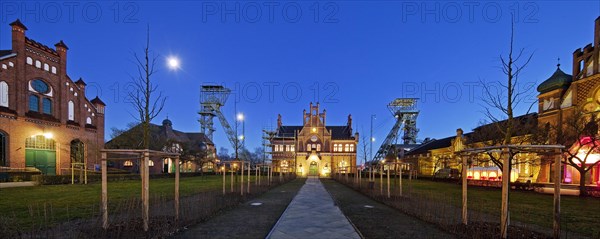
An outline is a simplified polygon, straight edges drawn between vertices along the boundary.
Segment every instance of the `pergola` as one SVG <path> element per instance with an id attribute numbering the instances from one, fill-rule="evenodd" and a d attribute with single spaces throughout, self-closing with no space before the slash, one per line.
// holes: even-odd
<path id="1" fill-rule="evenodd" d="M 554 165 L 555 169 L 554 182 L 554 201 L 553 224 L 553 232 L 554 238 L 560 238 L 560 199 L 561 177 L 561 157 L 562 151 L 565 147 L 561 145 L 502 145 L 498 146 L 493 146 L 477 148 L 462 149 L 456 149 L 456 153 L 460 158 L 462 162 L 462 223 L 466 226 L 468 222 L 467 213 L 467 171 L 468 163 L 466 159 L 474 155 L 493 153 L 500 153 L 502 161 L 502 196 L 500 229 L 501 233 L 501 238 L 507 238 L 508 234 L 509 218 L 509 202 L 508 197 L 510 186 L 510 166 L 511 155 L 522 153 L 535 153 L 539 155 L 544 155 L 554 157 Z"/>
<path id="2" fill-rule="evenodd" d="M 180 167 L 179 162 L 181 154 L 177 153 L 149 150 L 119 149 L 105 149 L 100 151 L 101 155 L 102 191 L 101 209 L 103 222 L 102 227 L 107 230 L 109 226 L 108 217 L 108 196 L 107 173 L 107 160 L 116 161 L 136 159 L 140 159 L 140 174 L 142 181 L 142 214 L 144 231 L 148 231 L 149 215 L 149 161 L 151 157 L 168 158 L 175 158 L 175 184 L 174 199 L 175 219 L 179 220 L 179 189 Z"/>

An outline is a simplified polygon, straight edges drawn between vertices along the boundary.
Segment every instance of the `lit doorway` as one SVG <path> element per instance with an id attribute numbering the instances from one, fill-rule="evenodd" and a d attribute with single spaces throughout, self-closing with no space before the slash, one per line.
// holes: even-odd
<path id="1" fill-rule="evenodd" d="M 307 175 L 312 176 L 317 176 L 318 174 L 318 167 L 316 162 L 314 161 L 310 163 L 309 170 L 309 174 Z"/>
<path id="2" fill-rule="evenodd" d="M 44 135 L 37 135 L 26 139 L 25 147 L 26 159 L 26 167 L 34 167 L 41 171 L 45 175 L 56 175 L 56 155 L 55 142 L 53 139 L 45 137 Z"/>

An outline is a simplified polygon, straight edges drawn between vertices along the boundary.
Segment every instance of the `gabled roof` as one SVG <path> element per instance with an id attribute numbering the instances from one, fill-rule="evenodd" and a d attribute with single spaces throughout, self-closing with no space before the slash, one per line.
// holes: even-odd
<path id="1" fill-rule="evenodd" d="M 162 148 L 168 141 L 178 142 L 183 144 L 184 150 L 193 150 L 197 151 L 200 150 L 200 143 L 203 143 L 207 145 L 215 145 L 204 133 L 188 133 L 175 130 L 174 131 L 170 125 L 159 125 L 151 123 L 149 126 L 151 142 L 150 147 L 151 150 L 162 150 Z M 106 143 L 106 148 L 130 148 L 137 149 L 142 147 L 142 140 L 141 136 L 142 132 L 142 124 L 140 123 L 112 139 Z"/>
<path id="2" fill-rule="evenodd" d="M 79 78 L 75 83 L 79 85 L 87 86 L 85 85 L 87 85 L 83 80 L 82 78 Z"/>

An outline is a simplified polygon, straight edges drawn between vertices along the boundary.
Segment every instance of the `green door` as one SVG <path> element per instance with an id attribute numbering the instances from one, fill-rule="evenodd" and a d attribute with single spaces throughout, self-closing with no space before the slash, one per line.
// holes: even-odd
<path id="1" fill-rule="evenodd" d="M 309 176 L 317 176 L 318 174 L 318 170 L 317 163 L 315 162 L 311 162 L 311 163 L 309 167 Z"/>
<path id="2" fill-rule="evenodd" d="M 30 149 L 26 149 L 26 167 L 34 167 L 38 169 L 45 175 L 56 175 L 56 156 L 55 151 L 50 150 Z"/>

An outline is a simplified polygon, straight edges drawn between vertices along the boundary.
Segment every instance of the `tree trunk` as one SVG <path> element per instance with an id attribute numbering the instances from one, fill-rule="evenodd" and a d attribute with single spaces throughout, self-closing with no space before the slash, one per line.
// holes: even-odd
<path id="1" fill-rule="evenodd" d="M 585 176 L 587 172 L 583 170 L 581 171 L 580 172 L 580 182 L 579 184 L 580 196 L 587 196 L 587 189 L 585 185 Z"/>

